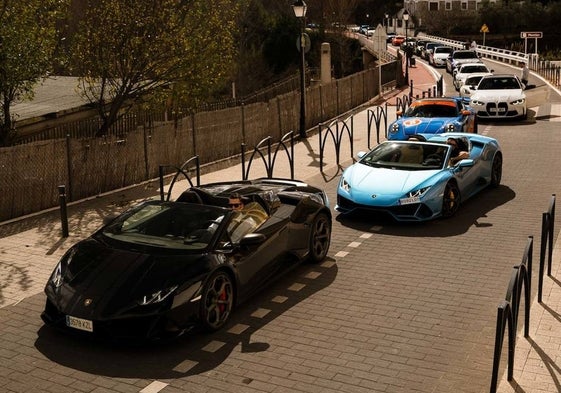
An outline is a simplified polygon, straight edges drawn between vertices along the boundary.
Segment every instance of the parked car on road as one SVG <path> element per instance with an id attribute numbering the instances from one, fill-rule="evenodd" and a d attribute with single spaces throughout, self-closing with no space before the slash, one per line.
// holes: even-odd
<path id="1" fill-rule="evenodd" d="M 441 43 L 433 42 L 427 42 L 421 52 L 421 58 L 428 61 L 430 53 L 431 53 L 435 46 L 442 46 L 442 44 Z"/>
<path id="2" fill-rule="evenodd" d="M 467 77 L 462 85 L 459 90 L 460 97 L 465 98 L 470 98 L 473 93 L 476 89 L 481 79 L 485 76 L 490 75 L 489 73 L 475 73 L 467 76 Z"/>
<path id="3" fill-rule="evenodd" d="M 453 48 L 446 46 L 435 46 L 429 54 L 429 58 L 428 60 L 429 64 L 435 67 L 446 67 L 446 61 L 449 55 L 453 52 Z"/>
<path id="4" fill-rule="evenodd" d="M 485 74 L 490 75 L 494 71 L 490 69 L 482 62 L 478 62 L 476 63 L 468 63 L 460 64 L 455 75 L 453 77 L 453 83 L 456 90 L 459 91 L 461 87 L 464 83 L 467 77 L 473 74 Z"/>
<path id="5" fill-rule="evenodd" d="M 471 95 L 470 105 L 476 112 L 478 118 L 485 119 L 526 119 L 528 114 L 527 108 L 539 105 L 547 100 L 549 92 L 546 86 L 526 90 L 518 76 L 510 74 L 493 74 L 482 78 L 477 86 L 476 90 Z"/>
<path id="6" fill-rule="evenodd" d="M 421 39 L 419 40 L 417 40 L 415 48 L 415 55 L 422 57 L 422 51 L 423 51 L 426 44 L 431 41 Z"/>
<path id="7" fill-rule="evenodd" d="M 487 187 L 499 187 L 502 175 L 502 153 L 497 139 L 474 134 L 447 133 L 435 135 L 425 135 L 427 141 L 384 141 L 369 152 L 359 152 L 357 162 L 344 170 L 338 185 L 336 210 L 342 214 L 373 212 L 387 213 L 397 221 L 424 221 L 440 217 L 452 217 L 458 210 L 461 203 Z M 469 153 L 469 157 L 451 165 L 450 160 L 455 154 L 454 148 L 446 143 L 448 138 L 454 138 L 460 149 Z"/>
<path id="8" fill-rule="evenodd" d="M 399 35 L 397 35 L 392 38 L 392 45 L 395 46 L 400 46 L 405 40 L 405 36 Z"/>
<path id="9" fill-rule="evenodd" d="M 478 54 L 474 51 L 470 50 L 454 50 L 447 59 L 446 64 L 446 71 L 453 75 L 457 72 L 457 69 L 460 64 L 467 63 L 472 63 L 481 61 Z"/>
<path id="10" fill-rule="evenodd" d="M 320 189 L 298 181 L 279 179 L 258 179 L 253 181 L 217 183 L 189 188 L 175 202 L 154 200 L 143 202 L 110 221 L 88 238 L 72 246 L 56 266 L 44 289 L 48 299 L 41 317 L 45 323 L 67 332 L 122 341 L 142 341 L 172 338 L 198 326 L 210 331 L 218 330 L 227 323 L 236 306 L 305 260 L 318 263 L 327 256 L 331 235 L 331 214 L 326 194 Z M 229 196 L 233 191 L 262 207 L 261 220 L 257 220 L 251 211 L 237 210 L 229 205 Z"/>
<path id="11" fill-rule="evenodd" d="M 440 97 L 436 98 L 430 98 L 418 99 L 412 102 L 405 112 L 397 112 L 399 118 L 390 124 L 388 128 L 388 140 L 405 140 L 418 134 L 434 134 L 448 132 L 468 132 L 477 133 L 477 120 L 474 111 L 459 97 Z"/>

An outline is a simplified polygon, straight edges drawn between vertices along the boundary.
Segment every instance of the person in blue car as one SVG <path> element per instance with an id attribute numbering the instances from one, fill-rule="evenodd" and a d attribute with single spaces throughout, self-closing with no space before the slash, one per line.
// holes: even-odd
<path id="1" fill-rule="evenodd" d="M 450 160 L 449 165 L 452 166 L 456 164 L 461 160 L 469 158 L 469 153 L 463 143 L 459 139 L 453 138 L 448 138 L 446 142 L 448 145 L 452 146 L 452 152 Z"/>

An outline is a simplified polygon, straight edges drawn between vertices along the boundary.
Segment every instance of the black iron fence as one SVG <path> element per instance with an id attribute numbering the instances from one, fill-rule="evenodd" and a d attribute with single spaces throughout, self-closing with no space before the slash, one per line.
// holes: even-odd
<path id="1" fill-rule="evenodd" d="M 278 143 L 274 144 L 273 139 L 269 136 L 258 143 L 252 150 L 246 165 L 246 158 L 247 148 L 245 143 L 242 143 L 241 149 L 242 171 L 242 180 L 249 180 L 249 174 L 251 170 L 252 164 L 255 159 L 259 158 L 264 165 L 268 178 L 274 177 L 274 169 L 277 158 L 278 152 L 284 152 L 288 160 L 290 171 L 290 179 L 294 181 L 294 132 L 291 131 L 282 137 Z"/>
<path id="2" fill-rule="evenodd" d="M 513 377 L 514 359 L 517 331 L 519 308 L 522 295 L 522 288 L 524 288 L 525 312 L 524 337 L 528 337 L 529 333 L 530 303 L 530 291 L 532 264 L 533 242 L 533 237 L 530 236 L 521 262 L 518 266 L 514 266 L 513 270 L 505 298 L 498 306 L 493 367 L 490 393 L 496 392 L 499 367 L 505 332 L 508 326 L 508 372 L 507 378 L 510 382 Z"/>
<path id="3" fill-rule="evenodd" d="M 547 253 L 547 275 L 551 277 L 551 271 L 553 248 L 554 225 L 555 217 L 555 211 L 556 197 L 554 193 L 550 200 L 548 211 L 542 214 L 542 222 L 540 255 L 539 266 L 538 289 L 538 302 L 542 303 L 543 280 L 546 258 Z"/>
<path id="4" fill-rule="evenodd" d="M 512 381 L 513 377 L 519 309 L 524 292 L 525 317 L 524 322 L 524 337 L 529 338 L 532 269 L 533 237 L 529 236 L 520 265 L 514 266 L 505 298 L 498 306 L 493 365 L 490 392 L 495 393 L 497 389 L 499 368 L 505 332 L 508 327 L 508 347 L 507 380 Z M 548 276 L 551 276 L 551 269 L 555 213 L 555 193 L 551 197 L 547 213 L 543 213 L 542 218 L 540 257 L 539 265 L 538 302 L 542 304 L 542 294 L 543 278 L 547 252 Z"/>

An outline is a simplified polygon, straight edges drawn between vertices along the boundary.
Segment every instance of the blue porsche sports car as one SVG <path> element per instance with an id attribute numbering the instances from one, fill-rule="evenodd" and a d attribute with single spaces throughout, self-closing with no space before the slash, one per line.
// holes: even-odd
<path id="1" fill-rule="evenodd" d="M 477 120 L 475 111 L 460 97 L 440 97 L 436 98 L 424 98 L 413 101 L 409 107 L 402 113 L 398 111 L 399 118 L 388 126 L 388 140 L 406 140 L 413 135 L 418 134 L 435 134 L 449 132 L 454 132 L 477 133 Z"/>
<path id="2" fill-rule="evenodd" d="M 336 210 L 343 214 L 364 211 L 381 211 L 389 213 L 397 221 L 423 221 L 439 217 L 450 217 L 456 213 L 461 203 L 488 186 L 496 187 L 500 184 L 502 173 L 502 153 L 498 141 L 492 138 L 468 133 L 445 133 L 436 135 L 429 134 L 419 135 L 420 141 L 384 141 L 368 153 L 362 152 L 358 153 L 359 161 L 347 168 L 343 173 L 338 186 Z M 452 144 L 451 138 L 467 158 L 453 164 L 455 156 L 460 153 Z"/>

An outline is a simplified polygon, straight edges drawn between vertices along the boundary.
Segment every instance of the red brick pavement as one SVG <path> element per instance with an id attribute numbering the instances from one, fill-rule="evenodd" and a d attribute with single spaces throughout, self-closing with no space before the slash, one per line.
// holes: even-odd
<path id="1" fill-rule="evenodd" d="M 0 287 L 0 309 L 15 305 L 40 293 L 51 270 L 66 248 L 95 229 L 100 223 L 103 216 L 119 210 L 138 200 L 157 195 L 156 182 L 150 182 L 143 185 L 74 204 L 69 208 L 71 237 L 67 239 L 60 239 L 60 228 L 56 211 L 8 223 L 0 223 L 0 272 L 3 278 Z M 546 279 L 544 289 L 544 303 L 550 305 L 548 309 L 533 302 L 530 341 L 519 335 L 517 342 L 514 381 L 509 383 L 504 375 L 500 376 L 499 393 L 513 392 L 542 393 L 560 391 L 561 337 L 560 321 L 561 309 L 561 287 L 557 281 Z M 305 157 L 305 162 L 297 163 L 298 177 L 304 180 L 317 174 L 317 153 L 315 137 L 311 137 L 304 143 L 297 143 L 297 148 L 306 150 L 306 154 L 294 154 L 298 157 Z M 418 61 L 417 66 L 409 69 L 409 75 L 413 83 L 413 96 L 420 95 L 435 85 L 435 76 L 424 64 Z M 202 176 L 203 183 L 227 179 L 239 178 L 240 171 L 237 165 Z M 390 106 L 395 106 L 397 97 L 408 94 L 408 86 L 385 94 L 384 98 Z M 8 361 L 8 355 L 17 358 L 18 347 L 12 347 L 9 351 L 0 348 L 0 362 Z M 0 382 L 12 381 L 9 372 L 0 372 Z M 554 253 L 554 266 L 559 266 L 558 262 L 561 258 L 557 246 Z M 326 157 L 327 163 L 333 168 L 335 164 L 334 157 Z M 21 380 L 21 390 L 14 389 L 9 391 L 26 391 L 25 381 Z M 554 277 L 559 277 L 559 267 L 554 269 Z M 504 369 L 507 360 L 504 355 L 501 361 Z M 41 380 L 41 373 L 35 373 L 35 379 Z M 49 382 L 55 390 L 58 382 Z M 22 265 L 18 267 L 15 261 L 22 261 Z M 26 282 L 24 287 L 15 284 Z M 89 375 L 83 375 L 87 379 L 91 379 Z M 344 383 L 338 387 L 344 389 Z M 66 377 L 59 375 L 58 379 Z"/>

